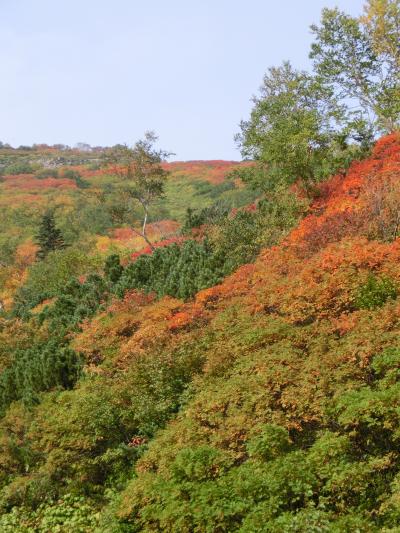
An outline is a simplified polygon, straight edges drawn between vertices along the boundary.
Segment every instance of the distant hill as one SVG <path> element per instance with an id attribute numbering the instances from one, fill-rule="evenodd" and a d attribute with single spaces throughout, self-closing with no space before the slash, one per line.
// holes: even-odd
<path id="1" fill-rule="evenodd" d="M 146 246 L 144 240 L 128 231 L 129 224 L 111 218 L 106 205 L 113 195 L 113 189 L 121 185 L 121 180 L 99 164 L 100 153 L 89 153 L 72 150 L 68 152 L 52 149 L 35 151 L 0 149 L 0 169 L 3 164 L 3 174 L 0 178 L 0 259 L 0 299 L 9 303 L 12 294 L 24 279 L 26 268 L 34 261 L 35 249 L 34 239 L 42 213 L 49 208 L 56 210 L 56 219 L 69 244 L 91 248 L 91 253 L 97 250 L 103 257 L 112 248 L 128 255 Z M 231 207 L 240 207 L 254 200 L 256 194 L 244 189 L 240 181 L 227 179 L 230 172 L 242 166 L 247 167 L 249 163 L 219 161 L 167 162 L 164 167 L 171 172 L 167 183 L 165 197 L 156 204 L 151 212 L 150 233 L 155 242 L 177 236 L 188 207 L 199 209 L 209 206 L 216 202 L 222 202 Z M 131 224 L 140 224 L 140 215 L 132 213 Z"/>

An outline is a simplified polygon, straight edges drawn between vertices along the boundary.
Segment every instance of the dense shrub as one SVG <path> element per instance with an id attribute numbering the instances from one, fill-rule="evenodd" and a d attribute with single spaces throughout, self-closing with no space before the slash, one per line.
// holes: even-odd
<path id="1" fill-rule="evenodd" d="M 307 207 L 290 188 L 264 189 L 264 197 L 246 208 L 211 218 L 212 211 L 193 213 L 209 225 L 196 233 L 208 238 L 148 250 L 124 269 L 115 254 L 100 262 L 89 245 L 51 253 L 43 262 L 30 267 L 24 289 L 19 292 L 18 314 L 29 320 L 1 318 L 0 329 L 0 451 L 0 527 L 7 531 L 72 531 L 125 533 L 135 531 L 349 532 L 397 531 L 399 525 L 400 471 L 400 357 L 398 348 L 400 305 L 396 299 L 400 273 L 396 194 L 380 185 L 388 176 L 395 185 L 398 173 L 398 143 L 394 134 L 378 144 L 372 159 L 354 164 L 347 176 L 338 175 L 321 187 L 304 221 L 291 231 Z M 4 247 L 8 263 L 14 255 L 29 265 L 32 243 L 25 248 Z M 88 203 L 94 210 L 94 227 L 104 229 L 108 221 L 92 196 Z M 89 210 L 80 219 L 72 208 L 63 225 L 91 224 Z M 379 231 L 366 231 L 371 213 L 380 213 Z M 19 222 L 29 223 L 30 211 L 23 208 L 17 213 Z M 225 280 L 222 276 L 251 260 L 265 247 L 254 263 L 242 266 Z M 364 189 L 366 180 L 374 185 L 373 195 Z M 207 184 L 199 198 L 212 195 Z M 73 187 L 74 193 L 86 204 L 82 192 Z M 366 235 L 386 240 L 368 242 Z M 64 198 L 66 212 L 72 197 Z"/>
<path id="2" fill-rule="evenodd" d="M 112 254 L 106 259 L 104 267 L 104 272 L 105 276 L 110 282 L 115 283 L 119 280 L 121 276 L 123 271 L 123 267 L 120 263 L 120 257 L 116 254 Z"/>
<path id="3" fill-rule="evenodd" d="M 45 260 L 36 263 L 30 268 L 28 278 L 26 282 L 20 289 L 15 297 L 15 314 L 22 316 L 28 311 L 46 299 L 55 297 L 64 290 L 66 285 L 75 277 L 86 274 L 89 271 L 99 269 L 101 265 L 99 256 L 88 256 L 84 249 L 80 249 L 77 247 L 71 247 L 64 250 L 60 250 L 49 253 Z"/>
<path id="4" fill-rule="evenodd" d="M 221 193 L 235 189 L 235 183 L 232 181 L 224 181 L 218 184 L 213 184 L 206 181 L 195 181 L 194 186 L 197 194 L 206 195 L 212 198 L 218 197 Z"/>
<path id="5" fill-rule="evenodd" d="M 360 309 L 375 309 L 383 306 L 387 300 L 392 299 L 392 300 L 397 298 L 398 292 L 397 288 L 391 279 L 384 277 L 379 278 L 370 273 L 365 284 L 360 287 L 356 296 L 356 307 Z"/>
<path id="6" fill-rule="evenodd" d="M 174 244 L 168 247 L 156 249 L 152 255 L 143 255 L 125 269 L 116 286 L 115 291 L 118 296 L 122 297 L 125 291 L 132 289 L 139 289 L 149 292 L 154 292 L 159 296 L 169 295 L 184 299 L 188 299 L 201 289 L 217 284 L 222 279 L 224 272 L 224 265 L 223 258 L 213 254 L 212 250 L 207 242 L 201 243 L 194 241 L 187 241 L 181 246 Z"/>
<path id="7" fill-rule="evenodd" d="M 32 173 L 34 170 L 34 166 L 30 164 L 32 163 L 22 161 L 20 162 L 16 161 L 8 166 L 4 169 L 4 174 L 15 175 Z"/>
<path id="8" fill-rule="evenodd" d="M 91 274 L 82 284 L 73 279 L 62 289 L 58 293 L 54 303 L 45 307 L 38 316 L 40 323 L 45 320 L 49 321 L 49 326 L 52 331 L 59 331 L 66 328 L 70 329 L 79 324 L 82 320 L 91 316 L 97 311 L 101 303 L 106 297 L 108 290 L 108 286 L 103 278 L 95 274 Z"/>
<path id="9" fill-rule="evenodd" d="M 255 435 L 246 441 L 246 454 L 238 462 L 224 441 L 217 447 L 199 444 L 184 448 L 184 443 L 172 440 L 166 449 L 160 450 L 163 467 L 157 472 L 147 470 L 132 482 L 125 494 L 124 505 L 129 505 L 130 511 L 122 510 L 129 523 L 138 524 L 142 530 L 155 530 L 244 531 L 249 532 L 260 531 L 378 531 L 382 524 L 392 527 L 398 524 L 398 514 L 395 503 L 398 496 L 398 476 L 400 461 L 398 450 L 399 398 L 400 374 L 398 368 L 400 353 L 398 349 L 389 349 L 373 359 L 371 367 L 372 379 L 370 384 L 338 396 L 327 403 L 327 415 L 334 430 L 317 426 L 305 442 L 300 432 L 275 425 L 254 426 Z M 189 404 L 186 416 L 193 417 L 195 407 Z M 194 427 L 189 431 L 188 421 L 183 422 L 189 439 Z M 223 424 L 228 428 L 232 416 L 228 414 Z M 145 455 L 143 465 L 149 464 Z"/>
<path id="10" fill-rule="evenodd" d="M 82 363 L 80 357 L 62 340 L 53 338 L 47 342 L 41 343 L 29 348 L 16 351 L 10 365 L 0 374 L 0 409 L 2 413 L 12 401 L 22 400 L 26 403 L 31 404 L 38 400 L 38 393 L 55 388 L 72 388 L 80 374 Z"/>
<path id="11" fill-rule="evenodd" d="M 35 176 L 37 179 L 58 178 L 59 176 L 59 172 L 57 168 L 43 168 L 41 169 L 40 169 L 35 172 Z"/>
<path id="12" fill-rule="evenodd" d="M 220 219 L 218 224 L 212 228 L 210 238 L 215 254 L 224 259 L 224 273 L 229 274 L 240 265 L 254 261 L 261 248 L 273 245 L 283 238 L 298 221 L 306 210 L 307 202 L 296 197 L 294 193 L 284 188 L 279 188 L 276 192 L 270 193 L 260 201 L 257 206 L 253 205 L 249 208 L 240 210 L 227 217 Z"/>
<path id="13" fill-rule="evenodd" d="M 0 519 L 0 528 L 3 533 L 30 533 L 34 531 L 43 533 L 47 532 L 68 533 L 74 531 L 74 533 L 87 533 L 93 531 L 98 523 L 98 516 L 94 507 L 89 505 L 85 498 L 70 494 L 66 494 L 59 500 L 40 505 L 35 511 L 25 507 L 18 508 L 14 507 L 10 513 L 3 514 Z"/>
<path id="14" fill-rule="evenodd" d="M 90 183 L 87 180 L 83 179 L 81 174 L 77 171 L 72 169 L 67 168 L 62 171 L 62 177 L 69 179 L 74 180 L 78 187 L 82 189 L 86 189 L 90 187 Z"/>
<path id="15" fill-rule="evenodd" d="M 197 228 L 205 224 L 219 224 L 222 220 L 228 216 L 230 210 L 228 206 L 221 202 L 219 202 L 214 204 L 209 207 L 204 208 L 200 210 L 195 210 L 191 208 L 187 209 L 184 223 L 182 229 L 182 233 L 189 233 L 193 228 Z"/>

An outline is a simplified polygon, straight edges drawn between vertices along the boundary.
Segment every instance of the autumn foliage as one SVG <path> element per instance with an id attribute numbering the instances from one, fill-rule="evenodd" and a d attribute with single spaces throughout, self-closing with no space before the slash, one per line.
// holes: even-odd
<path id="1" fill-rule="evenodd" d="M 108 300 L 98 290 L 111 291 L 106 278 L 83 279 L 74 289 L 79 293 L 74 305 L 98 298 L 96 305 L 69 333 L 70 349 L 82 357 L 82 376 L 71 390 L 51 390 L 43 393 L 42 401 L 27 408 L 17 402 L 10 407 L 0 424 L 0 463 L 5 471 L 0 501 L 6 510 L 26 505 L 36 508 L 43 499 L 43 487 L 60 499 L 72 488 L 84 497 L 102 527 L 117 531 L 134 527 L 144 531 L 262 531 L 267 523 L 270 531 L 375 531 L 397 526 L 400 460 L 398 445 L 400 299 L 400 240 L 397 236 L 400 165 L 400 140 L 396 134 L 379 140 L 369 158 L 353 163 L 346 175 L 337 175 L 321 185 L 305 217 L 280 243 L 262 250 L 255 262 L 242 265 L 216 285 L 199 291 L 185 302 L 173 296 L 158 297 L 150 291 L 129 290 Z M 27 325 L 20 330 L 0 323 L 4 365 L 10 360 L 9 337 L 16 334 L 22 351 L 27 349 L 31 333 Z M 112 483 L 121 497 L 109 501 L 102 488 Z M 38 346 L 52 323 L 49 318 L 36 333 Z M 116 229 L 111 238 L 123 240 L 133 237 L 127 230 Z M 23 456 L 12 447 L 17 440 Z"/>
<path id="2" fill-rule="evenodd" d="M 118 304 L 117 314 L 123 323 L 124 311 L 135 316 L 135 328 L 128 340 L 122 338 L 117 351 L 124 354 L 140 352 L 143 348 L 139 339 L 148 338 L 153 342 L 168 335 L 173 335 L 174 341 L 177 330 L 187 331 L 188 326 L 212 321 L 217 315 L 234 306 L 239 305 L 253 315 L 260 314 L 278 318 L 289 324 L 300 325 L 315 324 L 328 320 L 341 331 L 348 330 L 354 319 L 356 290 L 370 272 L 389 277 L 400 284 L 400 243 L 396 240 L 387 243 L 368 239 L 377 217 L 371 214 L 372 206 L 368 202 L 372 184 L 376 190 L 380 184 L 384 191 L 388 179 L 398 176 L 400 171 L 400 145 L 397 135 L 392 135 L 380 140 L 377 144 L 371 157 L 365 161 L 354 163 L 346 176 L 336 176 L 321 186 L 321 194 L 310 207 L 310 212 L 282 244 L 263 251 L 255 264 L 244 265 L 219 285 L 199 292 L 192 301 L 185 304 L 168 300 L 148 304 L 138 313 L 129 311 L 131 304 L 128 298 Z M 109 332 L 104 335 L 106 341 L 117 337 Z M 147 318 L 144 323 L 139 317 L 144 314 Z M 84 333 L 79 338 L 91 331 L 84 327 Z M 116 303 L 109 309 L 113 315 Z"/>

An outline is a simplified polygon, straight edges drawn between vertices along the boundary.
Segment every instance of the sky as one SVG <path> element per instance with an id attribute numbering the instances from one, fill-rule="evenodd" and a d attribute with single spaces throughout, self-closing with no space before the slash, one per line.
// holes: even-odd
<path id="1" fill-rule="evenodd" d="M 175 153 L 174 160 L 213 159 L 239 160 L 240 154 L 233 139 L 241 119 L 247 119 L 252 108 L 251 97 L 256 94 L 268 67 L 290 60 L 296 68 L 309 69 L 310 24 L 318 22 L 322 8 L 337 6 L 353 16 L 362 13 L 363 0 L 0 0 L 0 140 L 15 146 L 39 143 L 73 145 L 78 142 L 105 146 L 120 143 L 134 144 L 148 129 L 157 132 L 160 147 Z"/>

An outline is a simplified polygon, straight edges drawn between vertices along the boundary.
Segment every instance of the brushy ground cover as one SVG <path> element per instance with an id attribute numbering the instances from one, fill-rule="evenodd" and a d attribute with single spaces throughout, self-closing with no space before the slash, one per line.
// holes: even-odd
<path id="1" fill-rule="evenodd" d="M 369 158 L 354 162 L 345 176 L 336 175 L 322 185 L 306 216 L 289 232 L 289 224 L 277 231 L 253 263 L 243 264 L 218 284 L 200 291 L 186 301 L 175 296 L 136 291 L 138 275 L 110 260 L 103 277 L 87 279 L 38 309 L 28 321 L 18 318 L 0 323 L 1 364 L 9 369 L 16 343 L 21 353 L 47 342 L 52 328 L 61 331 L 60 317 L 68 331 L 68 349 L 79 355 L 80 374 L 73 386 L 61 384 L 10 404 L 0 423 L 0 482 L 1 528 L 5 531 L 80 531 L 84 532 L 169 531 L 317 532 L 397 531 L 399 526 L 400 478 L 399 432 L 400 400 L 400 301 L 400 242 L 397 237 L 400 190 L 400 143 L 397 133 L 379 140 Z M 214 229 L 216 250 L 231 235 L 228 224 Z M 57 347 L 57 360 L 68 361 L 73 375 L 79 362 Z M 87 314 L 80 315 L 76 303 L 84 294 Z M 114 289 L 124 278 L 126 286 L 113 298 Z M 111 292 L 111 299 L 103 300 L 98 287 Z"/>
<path id="2" fill-rule="evenodd" d="M 54 210 L 57 223 L 73 255 L 80 256 L 77 262 L 80 266 L 72 269 L 70 275 L 83 275 L 96 269 L 96 265 L 110 253 L 117 252 L 126 257 L 148 245 L 132 230 L 130 224 L 113 217 L 111 204 L 120 202 L 118 198 L 113 198 L 113 191 L 121 185 L 121 180 L 117 176 L 108 174 L 107 169 L 99 168 L 101 160 L 97 154 L 67 153 L 52 151 L 7 150 L 3 148 L 0 152 L 0 290 L 0 300 L 7 309 L 11 306 L 15 292 L 27 279 L 27 270 L 34 262 L 37 248 L 35 240 L 41 217 L 47 209 Z M 221 201 L 231 208 L 245 205 L 253 201 L 258 194 L 244 188 L 238 180 L 227 179 L 228 173 L 244 164 L 222 161 L 178 162 L 164 164 L 171 173 L 167 182 L 165 197 L 152 207 L 149 235 L 153 243 L 178 236 L 188 207 L 204 208 Z M 140 225 L 140 213 L 133 212 L 129 222 L 134 226 Z M 58 165 L 43 168 L 43 161 L 48 165 Z"/>

